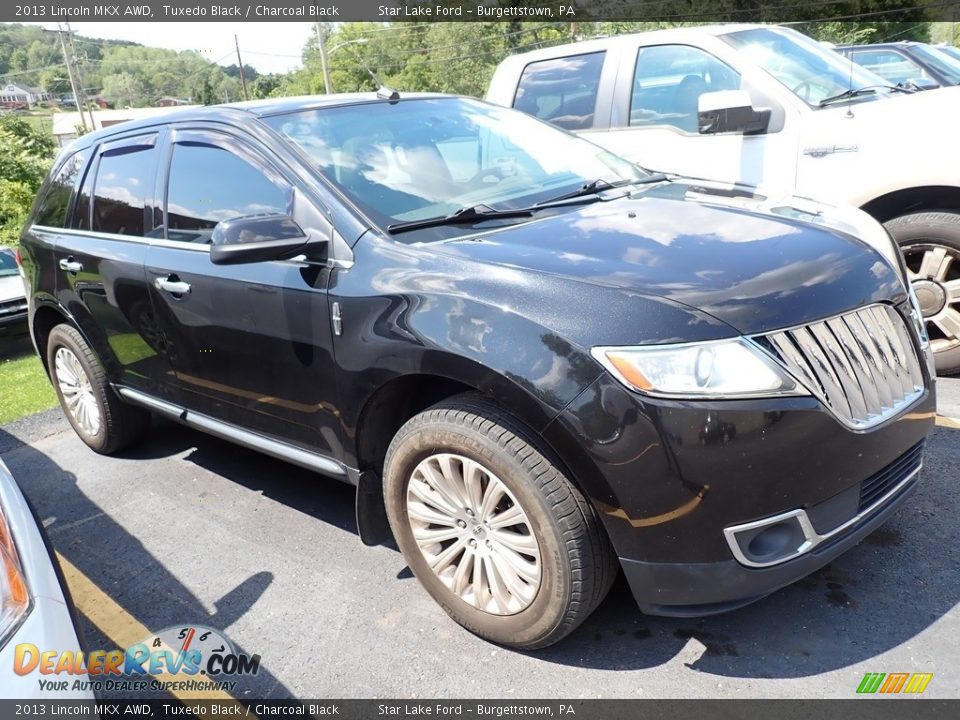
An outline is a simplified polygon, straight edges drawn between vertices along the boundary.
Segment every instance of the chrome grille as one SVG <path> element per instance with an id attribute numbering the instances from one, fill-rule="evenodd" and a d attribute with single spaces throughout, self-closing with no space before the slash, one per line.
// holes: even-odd
<path id="1" fill-rule="evenodd" d="M 890 306 L 876 304 L 820 322 L 755 338 L 769 351 L 839 419 L 851 428 L 864 429 L 878 424 L 911 404 L 923 394 L 924 383 L 919 359 L 907 327 L 899 313 Z"/>

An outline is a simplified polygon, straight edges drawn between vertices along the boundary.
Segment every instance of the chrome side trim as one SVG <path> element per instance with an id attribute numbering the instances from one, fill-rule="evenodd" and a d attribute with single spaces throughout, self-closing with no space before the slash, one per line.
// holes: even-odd
<path id="1" fill-rule="evenodd" d="M 127 401 L 158 412 L 207 433 L 305 468 L 339 479 L 346 479 L 346 471 L 343 465 L 329 457 L 310 452 L 215 419 L 202 414 L 190 411 L 136 390 L 120 386 L 117 391 Z"/>
<path id="2" fill-rule="evenodd" d="M 806 553 L 855 525 L 872 514 L 909 484 L 919 473 L 923 466 L 922 462 L 911 473 L 874 503 L 845 522 L 824 534 L 819 534 L 813 526 L 805 510 L 801 508 L 747 523 L 731 526 L 724 529 L 724 536 L 731 551 L 737 561 L 744 566 L 755 568 L 771 567 L 796 558 Z M 738 533 L 776 524 L 791 519 L 795 519 L 803 532 L 805 540 L 792 554 L 771 562 L 759 563 L 748 559 L 743 553 L 736 539 Z"/>

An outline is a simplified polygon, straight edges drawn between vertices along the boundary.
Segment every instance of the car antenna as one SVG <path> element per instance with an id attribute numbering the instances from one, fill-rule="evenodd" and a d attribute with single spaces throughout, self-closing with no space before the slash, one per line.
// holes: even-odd
<path id="1" fill-rule="evenodd" d="M 853 66 L 854 62 L 853 57 L 853 51 L 850 52 L 849 59 L 850 64 L 849 68 L 848 93 L 852 95 L 853 89 L 853 73 L 854 69 Z M 848 118 L 854 118 L 854 114 L 852 112 L 852 97 L 851 101 L 847 103 L 847 111 L 845 117 Z"/>
<path id="2" fill-rule="evenodd" d="M 394 101 L 400 100 L 400 92 L 385 85 L 381 85 L 376 94 L 379 99 Z"/>

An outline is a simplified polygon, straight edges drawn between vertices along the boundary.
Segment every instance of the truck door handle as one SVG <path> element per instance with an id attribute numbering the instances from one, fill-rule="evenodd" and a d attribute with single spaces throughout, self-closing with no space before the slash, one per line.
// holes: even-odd
<path id="1" fill-rule="evenodd" d="M 59 267 L 64 271 L 75 274 L 81 272 L 83 269 L 83 265 L 71 256 L 67 258 L 59 260 Z"/>
<path id="2" fill-rule="evenodd" d="M 180 281 L 175 274 L 167 277 L 159 277 L 154 280 L 154 284 L 157 289 L 177 296 L 191 293 L 191 287 L 188 283 Z"/>

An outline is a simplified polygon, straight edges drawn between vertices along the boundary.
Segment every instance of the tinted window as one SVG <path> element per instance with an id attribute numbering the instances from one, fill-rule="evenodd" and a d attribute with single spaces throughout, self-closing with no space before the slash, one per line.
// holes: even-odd
<path id="1" fill-rule="evenodd" d="M 0 277 L 14 275 L 18 274 L 18 270 L 14 254 L 9 250 L 0 248 Z"/>
<path id="2" fill-rule="evenodd" d="M 85 153 L 76 153 L 67 159 L 50 184 L 48 191 L 38 211 L 35 222 L 39 225 L 54 227 L 64 227 L 69 206 L 76 185 L 85 163 Z"/>
<path id="3" fill-rule="evenodd" d="M 93 200 L 93 231 L 135 236 L 142 236 L 144 232 L 144 209 L 146 199 L 153 186 L 155 149 L 151 147 L 133 146 L 105 152 L 100 158 Z"/>
<path id="4" fill-rule="evenodd" d="M 532 63 L 526 66 L 520 80 L 514 103 L 515 108 L 567 129 L 585 129 L 593 126 L 597 94 L 605 53 L 601 52 Z"/>
<path id="5" fill-rule="evenodd" d="M 698 132 L 698 104 L 700 95 L 707 92 L 740 89 L 740 75 L 710 54 L 697 48 L 681 45 L 664 45 L 641 48 L 636 62 L 630 112 L 630 125 L 669 125 L 691 133 Z"/>
<path id="6" fill-rule="evenodd" d="M 192 144 L 176 144 L 174 150 L 170 171 L 167 199 L 167 235 L 169 239 L 193 242 L 209 242 L 213 228 L 221 221 L 242 216 L 270 213 L 290 214 L 290 191 L 278 178 L 269 176 L 268 171 L 227 150 L 208 145 Z"/>
<path id="7" fill-rule="evenodd" d="M 897 52 L 885 50 L 867 50 L 865 51 L 853 51 L 852 56 L 854 61 L 879 75 L 893 84 L 904 82 L 911 79 L 929 79 L 928 73 L 915 63 Z"/>

